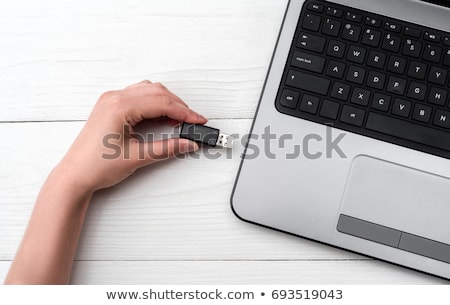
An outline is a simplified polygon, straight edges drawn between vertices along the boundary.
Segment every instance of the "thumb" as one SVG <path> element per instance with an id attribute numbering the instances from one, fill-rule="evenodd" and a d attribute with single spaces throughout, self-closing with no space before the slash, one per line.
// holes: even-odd
<path id="1" fill-rule="evenodd" d="M 176 138 L 165 140 L 152 142 L 140 143 L 143 144 L 144 152 L 144 156 L 143 165 L 149 164 L 154 162 L 168 159 L 173 157 L 177 155 L 184 154 L 191 152 L 197 151 L 199 148 L 198 144 L 192 141 L 185 139 Z"/>

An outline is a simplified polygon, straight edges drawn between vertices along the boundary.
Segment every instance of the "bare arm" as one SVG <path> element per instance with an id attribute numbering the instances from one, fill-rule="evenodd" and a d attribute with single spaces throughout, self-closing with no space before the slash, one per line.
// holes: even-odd
<path id="1" fill-rule="evenodd" d="M 118 91 L 107 92 L 99 99 L 83 129 L 64 158 L 51 173 L 44 184 L 37 199 L 32 215 L 18 251 L 8 273 L 5 284 L 65 284 L 69 282 L 70 276 L 79 238 L 90 200 L 95 191 L 115 185 L 126 178 L 139 168 L 160 160 L 166 159 L 178 154 L 198 150 L 197 144 L 183 139 L 172 139 L 165 141 L 144 143 L 145 158 L 139 158 L 139 149 L 137 140 L 130 134 L 123 134 L 124 124 L 133 127 L 142 120 L 166 117 L 172 120 L 203 124 L 207 119 L 188 108 L 184 102 L 160 84 L 152 84 L 147 80 Z M 105 153 L 111 153 L 102 144 L 103 138 L 110 133 L 122 137 L 115 143 L 123 148 L 123 143 L 129 143 L 130 157 L 126 159 L 121 148 L 122 155 L 112 160 L 101 157 Z"/>

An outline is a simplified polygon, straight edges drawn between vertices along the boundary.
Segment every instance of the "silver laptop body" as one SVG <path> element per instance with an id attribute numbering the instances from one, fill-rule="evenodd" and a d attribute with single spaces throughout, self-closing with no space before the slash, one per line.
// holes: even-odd
<path id="1" fill-rule="evenodd" d="M 304 0 L 290 0 L 253 124 L 251 133 L 236 181 L 231 200 L 233 212 L 242 220 L 346 249 L 442 277 L 450 279 L 450 160 L 448 159 L 361 135 L 280 113 L 275 106 L 275 100 Z M 360 1 L 336 0 L 337 3 L 449 32 L 450 28 L 450 9 L 420 1 L 406 0 Z M 319 2 L 326 6 L 328 2 Z"/>

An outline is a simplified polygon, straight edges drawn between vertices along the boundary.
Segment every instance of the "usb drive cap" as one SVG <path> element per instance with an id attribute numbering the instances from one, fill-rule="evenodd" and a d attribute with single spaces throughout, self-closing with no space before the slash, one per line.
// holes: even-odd
<path id="1" fill-rule="evenodd" d="M 225 134 L 220 133 L 220 130 L 218 129 L 203 125 L 186 123 L 183 123 L 181 129 L 180 134 L 180 138 L 188 139 L 193 141 L 213 147 L 220 146 L 220 147 L 231 148 L 232 146 L 232 140 L 230 136 Z"/>

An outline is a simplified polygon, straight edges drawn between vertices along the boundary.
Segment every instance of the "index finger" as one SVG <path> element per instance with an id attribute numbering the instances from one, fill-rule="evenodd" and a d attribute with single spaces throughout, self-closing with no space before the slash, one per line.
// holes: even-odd
<path id="1" fill-rule="evenodd" d="M 172 99 L 169 95 L 149 96 L 144 95 L 142 96 L 136 96 L 131 98 L 126 104 L 128 107 L 127 112 L 135 123 L 137 123 L 145 119 L 152 119 L 160 117 L 165 117 L 182 122 L 198 124 L 205 124 L 208 119 L 189 108 Z"/>

